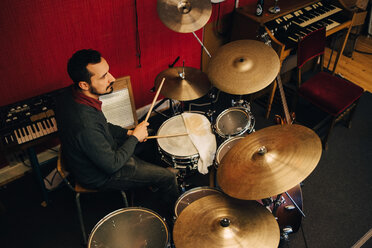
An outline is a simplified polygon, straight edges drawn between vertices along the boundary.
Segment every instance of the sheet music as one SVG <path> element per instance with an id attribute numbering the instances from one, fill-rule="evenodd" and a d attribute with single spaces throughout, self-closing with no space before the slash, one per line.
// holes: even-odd
<path id="1" fill-rule="evenodd" d="M 127 127 L 135 124 L 128 88 L 124 88 L 107 95 L 100 96 L 100 100 L 102 101 L 102 110 L 108 122 L 123 127 Z"/>

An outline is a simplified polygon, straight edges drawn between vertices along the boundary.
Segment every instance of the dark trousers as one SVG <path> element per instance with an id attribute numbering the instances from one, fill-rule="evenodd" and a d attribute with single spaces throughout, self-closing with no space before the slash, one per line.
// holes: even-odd
<path id="1" fill-rule="evenodd" d="M 179 197 L 179 193 L 176 176 L 172 172 L 167 169 L 160 166 L 155 165 L 142 160 L 135 156 L 132 156 L 127 163 L 127 164 L 114 174 L 111 177 L 102 187 L 103 190 L 108 189 L 128 190 L 129 189 L 151 187 L 151 189 L 161 195 L 162 201 L 170 208 L 168 209 L 173 209 L 175 203 Z"/>

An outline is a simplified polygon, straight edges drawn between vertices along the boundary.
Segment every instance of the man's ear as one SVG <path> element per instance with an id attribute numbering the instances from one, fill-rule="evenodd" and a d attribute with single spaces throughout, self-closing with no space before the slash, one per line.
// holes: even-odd
<path id="1" fill-rule="evenodd" d="M 89 90 L 90 87 L 88 83 L 84 81 L 79 81 L 78 85 L 80 89 L 85 90 Z"/>

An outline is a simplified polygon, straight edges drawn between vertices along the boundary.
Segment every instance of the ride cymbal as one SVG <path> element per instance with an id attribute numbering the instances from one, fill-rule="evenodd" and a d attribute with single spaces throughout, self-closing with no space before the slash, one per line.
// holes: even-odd
<path id="1" fill-rule="evenodd" d="M 211 57 L 207 72 L 209 78 L 214 86 L 222 91 L 230 94 L 241 95 L 254 93 L 268 86 L 275 78 L 278 75 L 280 67 L 280 60 L 275 50 L 264 43 L 254 40 L 238 40 L 229 43 L 219 48 L 216 54 Z"/>
<path id="2" fill-rule="evenodd" d="M 170 29 L 176 32 L 185 33 L 190 33 L 195 31 L 203 27 L 208 21 L 211 15 L 212 11 L 212 6 L 210 0 L 157 0 L 157 10 L 160 20 Z"/>
<path id="3" fill-rule="evenodd" d="M 292 125 L 278 125 L 265 128 L 250 134 L 234 145 L 224 156 L 217 171 L 217 179 L 219 185 L 225 193 L 235 198 L 249 200 L 257 200 L 280 194 L 292 188 L 304 180 L 316 167 L 320 159 L 322 151 L 322 147 L 321 142 L 317 134 L 312 130 L 303 126 L 294 124 Z"/>
<path id="4" fill-rule="evenodd" d="M 206 248 L 243 247 L 241 248 L 252 247 L 257 247 L 266 248 L 278 247 L 280 237 L 280 233 L 278 224 L 274 217 L 266 208 L 255 201 L 245 201 L 234 199 L 224 195 L 208 195 L 193 202 L 184 209 L 180 214 L 175 223 L 173 234 L 174 243 L 177 248 L 187 248 L 191 247 Z"/>
<path id="5" fill-rule="evenodd" d="M 211 88 L 211 84 L 206 74 L 199 70 L 191 67 L 173 67 L 165 70 L 158 74 L 155 80 L 155 86 L 157 90 L 161 82 L 162 78 L 166 78 L 160 93 L 164 96 L 171 99 L 182 101 L 188 101 L 196 99 L 201 97 L 205 95 Z"/>

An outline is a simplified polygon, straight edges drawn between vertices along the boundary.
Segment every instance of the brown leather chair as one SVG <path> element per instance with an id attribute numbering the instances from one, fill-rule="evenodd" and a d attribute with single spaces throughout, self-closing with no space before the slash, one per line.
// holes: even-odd
<path id="1" fill-rule="evenodd" d="M 69 175 L 64 163 L 62 154 L 62 150 L 60 147 L 57 163 L 57 170 L 68 187 L 69 188 L 74 192 L 78 215 L 82 233 L 84 246 L 87 242 L 87 237 L 84 223 L 83 218 L 80 201 L 80 195 L 83 194 L 91 193 L 95 193 L 100 192 L 97 190 L 87 189 L 81 186 L 79 183 L 75 182 L 73 183 L 71 179 L 71 175 Z M 126 193 L 125 191 L 121 191 L 124 203 L 124 207 L 128 207 L 129 206 L 127 198 Z M 132 205 L 132 200 L 131 203 Z"/>
<path id="2" fill-rule="evenodd" d="M 324 54 L 326 39 L 326 32 L 325 28 L 321 28 L 306 35 L 298 44 L 297 57 L 298 79 L 298 96 L 303 98 L 323 111 L 329 116 L 331 120 L 328 128 L 328 132 L 322 140 L 324 150 L 326 150 L 328 146 L 328 139 L 335 123 L 347 117 L 347 124 L 350 129 L 351 125 L 351 120 L 359 99 L 364 92 L 363 88 L 360 87 L 338 76 L 332 74 L 323 70 Z M 306 62 L 318 57 L 320 57 L 320 71 L 305 81 L 307 82 L 302 82 L 302 69 Z M 318 130 L 322 125 L 316 125 L 313 129 Z M 323 121 L 322 123 L 328 123 Z"/>

